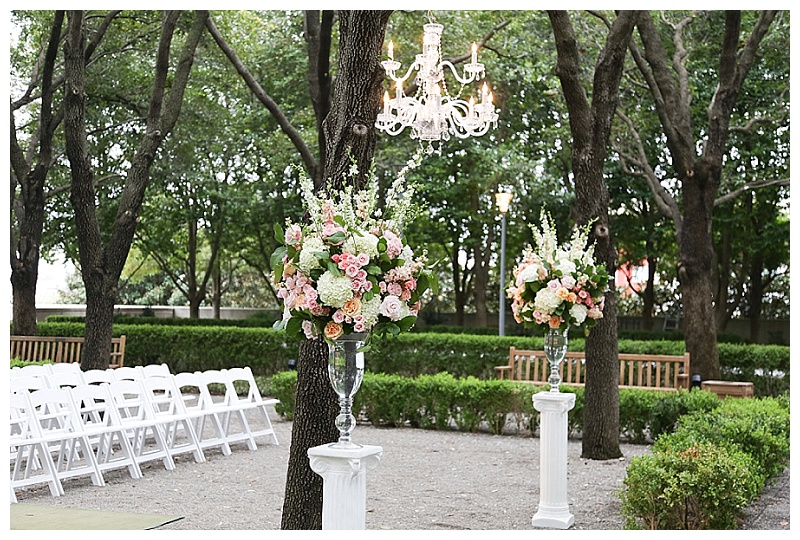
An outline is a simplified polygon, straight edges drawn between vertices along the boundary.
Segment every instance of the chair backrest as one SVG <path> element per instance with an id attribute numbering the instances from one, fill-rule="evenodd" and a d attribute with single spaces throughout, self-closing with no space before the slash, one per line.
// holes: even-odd
<path id="1" fill-rule="evenodd" d="M 255 381 L 254 376 L 250 367 L 241 367 L 227 368 L 226 373 L 234 392 L 237 396 L 237 399 L 244 400 L 250 402 L 262 402 L 262 397 Z M 246 386 L 245 391 L 240 394 L 244 397 L 240 397 L 236 387 L 236 382 L 241 386 Z"/>
<path id="2" fill-rule="evenodd" d="M 147 392 L 140 380 L 120 380 L 108 384 L 108 388 L 114 400 L 114 404 L 122 421 L 131 420 L 152 420 L 154 416 L 147 397 Z"/>
<path id="3" fill-rule="evenodd" d="M 60 436 L 70 437 L 70 434 L 83 432 L 82 425 L 77 415 L 72 397 L 66 388 L 46 388 L 28 393 L 31 413 L 36 420 L 44 435 L 54 439 Z"/>
<path id="4" fill-rule="evenodd" d="M 221 370 L 209 370 L 198 372 L 200 380 L 208 391 L 209 396 L 213 395 L 218 392 L 224 391 L 224 403 L 229 403 L 239 401 L 226 370 Z"/>
<path id="5" fill-rule="evenodd" d="M 211 397 L 205 384 L 201 379 L 199 372 L 178 372 L 173 377 L 173 381 L 177 390 L 181 397 L 184 405 L 187 410 L 199 410 L 211 405 L 212 403 Z"/>
<path id="6" fill-rule="evenodd" d="M 124 366 L 111 370 L 114 376 L 116 381 L 127 380 L 144 380 L 144 375 L 142 371 L 139 367 L 128 366 Z"/>
<path id="7" fill-rule="evenodd" d="M 85 384 L 111 383 L 116 381 L 114 374 L 115 369 L 92 369 L 81 373 Z"/>
<path id="8" fill-rule="evenodd" d="M 109 390 L 108 384 L 85 384 L 68 389 L 76 409 L 77 413 L 83 424 L 87 429 L 108 427 L 120 424 L 118 412 L 114 406 L 113 398 Z"/>
<path id="9" fill-rule="evenodd" d="M 48 364 L 50 374 L 63 373 L 80 373 L 81 371 L 79 362 L 67 362 L 63 363 Z"/>
<path id="10" fill-rule="evenodd" d="M 84 380 L 81 372 L 62 371 L 62 372 L 51 373 L 47 378 L 49 387 L 54 388 L 79 386 L 84 384 Z"/>
<path id="11" fill-rule="evenodd" d="M 28 375 L 22 375 L 10 379 L 10 388 L 11 394 L 23 390 L 28 390 L 30 391 L 48 388 L 48 378 Z"/>
<path id="12" fill-rule="evenodd" d="M 144 377 L 145 378 L 158 376 L 159 377 L 167 377 L 172 375 L 170 371 L 169 366 L 165 363 L 160 364 L 151 364 L 143 366 L 138 366 L 142 372 Z"/>
<path id="13" fill-rule="evenodd" d="M 142 384 L 146 390 L 146 397 L 149 401 L 150 406 L 153 412 L 158 416 L 174 417 L 185 414 L 186 410 L 181 397 L 178 391 L 174 381 L 171 377 L 152 376 L 143 380 Z"/>
<path id="14" fill-rule="evenodd" d="M 28 364 L 30 365 L 21 366 L 19 374 L 21 376 L 31 376 L 44 377 L 50 374 L 50 364 L 45 364 L 41 365 L 37 364 Z"/>

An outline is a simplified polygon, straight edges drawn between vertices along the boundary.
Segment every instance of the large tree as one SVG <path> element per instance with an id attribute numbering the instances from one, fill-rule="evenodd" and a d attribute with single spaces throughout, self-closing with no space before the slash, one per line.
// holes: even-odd
<path id="1" fill-rule="evenodd" d="M 634 145 L 638 149 L 637 164 L 649 182 L 659 208 L 674 221 L 679 247 L 678 277 L 680 281 L 685 331 L 686 349 L 691 355 L 692 373 L 698 373 L 704 379 L 717 379 L 720 375 L 714 307 L 714 257 L 712 227 L 712 217 L 722 179 L 723 163 L 727 155 L 732 115 L 749 71 L 758 58 L 759 48 L 776 15 L 775 11 L 761 11 L 749 35 L 742 36 L 742 15 L 740 11 L 726 11 L 715 15 L 724 19 L 715 74 L 715 87 L 707 104 L 705 122 L 700 127 L 692 106 L 695 95 L 691 70 L 686 67 L 690 56 L 685 41 L 685 32 L 697 14 L 688 14 L 669 26 L 671 42 L 664 44 L 664 36 L 650 13 L 643 14 L 636 24 L 644 51 L 631 44 L 631 51 L 650 91 L 669 151 L 671 166 L 681 191 L 680 204 L 665 188 L 649 163 L 640 139 Z M 628 120 L 632 135 L 637 136 L 633 123 Z"/>
<path id="2" fill-rule="evenodd" d="M 381 86 L 383 70 L 378 62 L 390 11 L 337 11 L 339 22 L 339 66 L 330 109 L 322 125 L 325 144 L 323 178 L 331 180 L 333 189 L 341 189 L 345 173 L 351 165 L 351 156 L 360 171 L 355 183 L 363 185 L 372 162 L 377 137 L 375 123 L 380 108 Z M 322 529 L 322 479 L 310 469 L 307 452 L 312 447 L 333 442 L 338 437 L 334 422 L 337 412 L 336 399 L 329 382 L 327 372 L 328 346 L 321 338 L 302 341 L 298 357 L 298 376 L 296 394 L 296 409 L 293 427 L 281 529 Z"/>
<path id="3" fill-rule="evenodd" d="M 611 25 L 605 44 L 596 61 L 590 103 L 581 76 L 582 69 L 579 45 L 568 15 L 563 11 L 549 11 L 558 53 L 556 73 L 560 80 L 569 112 L 569 120 L 572 137 L 572 172 L 574 176 L 576 225 L 581 226 L 591 223 L 589 241 L 595 243 L 595 257 L 605 266 L 611 276 L 615 273 L 617 256 L 612 237 L 608 216 L 609 194 L 603 178 L 603 173 L 612 121 L 618 100 L 620 82 L 629 41 L 638 15 L 637 11 L 621 11 Z M 619 436 L 619 412 L 616 301 L 612 290 L 606 296 L 603 318 L 586 339 L 586 379 L 582 447 L 582 456 L 591 459 L 608 459 L 620 457 Z"/>
<path id="4" fill-rule="evenodd" d="M 86 120 L 88 96 L 86 92 L 86 12 L 70 10 L 64 45 L 66 82 L 65 101 L 65 132 L 67 155 L 70 163 L 71 179 L 70 200 L 75 214 L 81 271 L 87 297 L 85 334 L 86 344 L 82 352 L 81 365 L 83 370 L 108 367 L 110 355 L 114 307 L 119 279 L 130 249 L 149 179 L 149 171 L 160 146 L 177 122 L 195 51 L 203 32 L 208 11 L 196 11 L 175 69 L 170 81 L 170 52 L 180 13 L 175 11 L 165 12 L 156 59 L 150 102 L 140 146 L 131 158 L 124 189 L 119 198 L 116 217 L 110 234 L 102 233 L 96 210 L 93 165 Z"/>

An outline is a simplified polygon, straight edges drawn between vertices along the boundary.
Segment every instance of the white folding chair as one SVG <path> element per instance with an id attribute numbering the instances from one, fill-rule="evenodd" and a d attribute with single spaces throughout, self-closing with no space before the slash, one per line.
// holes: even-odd
<path id="1" fill-rule="evenodd" d="M 160 364 L 152 364 L 141 366 L 137 366 L 141 371 L 144 378 L 153 377 L 168 377 L 172 375 L 168 365 L 165 362 Z"/>
<path id="2" fill-rule="evenodd" d="M 82 377 L 85 384 L 94 384 L 111 383 L 116 381 L 114 374 L 115 369 L 96 369 L 88 370 L 82 373 Z"/>
<path id="3" fill-rule="evenodd" d="M 80 364 L 79 362 L 65 362 L 61 363 L 48 364 L 47 366 L 51 375 L 59 373 L 81 373 Z"/>
<path id="4" fill-rule="evenodd" d="M 69 391 L 63 388 L 48 388 L 27 393 L 31 413 L 41 429 L 41 435 L 49 444 L 50 451 L 54 454 L 57 476 L 59 480 L 88 475 L 94 485 L 101 486 L 105 484 L 87 435 L 83 430 L 83 425 L 78 416 Z"/>
<path id="5" fill-rule="evenodd" d="M 201 447 L 205 449 L 219 446 L 224 456 L 231 455 L 231 449 L 225 437 L 225 432 L 219 418 L 212 410 L 213 401 L 205 386 L 200 379 L 199 373 L 181 372 L 173 375 L 173 381 L 187 412 L 193 415 L 195 431 Z"/>
<path id="6" fill-rule="evenodd" d="M 84 384 L 84 380 L 80 371 L 65 371 L 58 370 L 45 377 L 50 388 L 75 387 Z"/>
<path id="7" fill-rule="evenodd" d="M 59 496 L 64 494 L 63 487 L 56 473 L 56 467 L 49 450 L 47 442 L 42 435 L 38 423 L 32 413 L 27 391 L 23 390 L 10 395 L 10 439 L 9 437 L 11 469 L 10 488 L 11 502 L 17 503 L 16 490 L 41 483 L 47 483 L 52 496 Z"/>
<path id="8" fill-rule="evenodd" d="M 48 388 L 48 378 L 43 376 L 42 377 L 27 375 L 19 375 L 21 376 L 14 377 L 10 379 L 10 383 L 9 387 L 12 394 L 21 390 L 26 390 L 30 391 Z"/>
<path id="9" fill-rule="evenodd" d="M 226 441 L 230 444 L 244 441 L 252 452 L 258 449 L 245 414 L 245 409 L 239 406 L 238 399 L 225 369 L 222 370 L 207 370 L 199 373 L 200 382 L 204 385 L 210 397 L 207 404 L 208 410 L 213 412 L 217 417 L 222 425 Z M 220 400 L 212 398 L 212 392 L 208 389 L 214 386 L 224 389 L 224 395 Z"/>
<path id="10" fill-rule="evenodd" d="M 229 404 L 234 404 L 246 411 L 251 410 L 256 414 L 248 416 L 252 437 L 268 436 L 271 444 L 278 445 L 277 438 L 268 414 L 268 408 L 280 402 L 275 398 L 266 399 L 262 398 L 250 366 L 231 368 L 226 370 L 229 380 L 232 393 L 229 399 Z M 237 384 L 246 386 L 246 390 L 239 396 Z"/>
<path id="11" fill-rule="evenodd" d="M 108 384 L 99 385 L 82 385 L 69 389 L 78 414 L 83 424 L 84 431 L 89 438 L 95 453 L 95 458 L 101 472 L 126 467 L 132 479 L 142 478 L 142 473 L 133 450 L 132 446 L 114 403 Z"/>
<path id="12" fill-rule="evenodd" d="M 112 396 L 121 423 L 125 428 L 132 445 L 136 461 L 140 464 L 144 462 L 160 459 L 167 470 L 174 470 L 175 464 L 169 451 L 162 431 L 158 426 L 159 421 L 155 416 L 147 397 L 147 391 L 140 380 L 121 380 L 108 384 L 108 388 Z"/>
<path id="13" fill-rule="evenodd" d="M 159 422 L 159 427 L 164 435 L 169 453 L 173 456 L 184 453 L 192 452 L 196 462 L 204 462 L 206 459 L 196 434 L 193 421 L 197 416 L 188 413 L 172 378 L 159 376 L 154 376 L 143 379 L 142 383 L 147 391 L 146 396 L 150 402 L 150 406 Z"/>
<path id="14" fill-rule="evenodd" d="M 26 376 L 45 377 L 50 373 L 50 369 L 48 364 L 28 364 L 20 367 L 19 376 Z"/>
<path id="15" fill-rule="evenodd" d="M 143 380 L 144 376 L 142 371 L 139 366 L 123 366 L 111 370 L 116 381 L 127 380 Z"/>

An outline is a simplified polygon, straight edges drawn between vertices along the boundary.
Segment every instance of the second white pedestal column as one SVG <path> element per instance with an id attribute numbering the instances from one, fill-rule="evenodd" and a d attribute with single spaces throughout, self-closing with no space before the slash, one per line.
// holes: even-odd
<path id="1" fill-rule="evenodd" d="M 311 470 L 323 477 L 323 505 L 322 526 L 323 530 L 364 530 L 366 526 L 366 472 L 378 466 L 382 453 L 382 447 L 366 445 L 343 449 L 335 448 L 330 445 L 322 445 L 308 449 Z"/>
<path id="2" fill-rule="evenodd" d="M 568 411 L 575 406 L 575 395 L 571 393 L 541 392 L 533 396 L 534 408 L 541 413 L 540 434 L 540 501 L 538 510 L 532 520 L 532 526 L 545 528 L 568 529 L 574 522 L 574 517 L 569 511 L 567 496 L 567 443 Z"/>

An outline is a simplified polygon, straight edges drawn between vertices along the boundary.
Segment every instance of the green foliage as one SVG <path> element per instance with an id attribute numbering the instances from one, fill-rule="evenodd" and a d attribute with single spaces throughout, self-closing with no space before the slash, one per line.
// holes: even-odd
<path id="1" fill-rule="evenodd" d="M 290 358 L 297 358 L 298 342 L 283 333 L 264 328 L 259 319 L 224 322 L 236 326 L 224 327 L 204 319 L 161 319 L 145 317 L 132 319 L 148 324 L 114 324 L 114 335 L 127 334 L 125 365 L 140 365 L 157 362 L 169 364 L 173 370 L 196 370 L 249 364 L 256 374 L 270 375 L 285 369 Z M 366 355 L 368 371 L 412 377 L 446 372 L 457 378 L 473 377 L 484 380 L 496 379 L 494 366 L 507 365 L 509 348 L 542 350 L 543 337 L 418 333 L 412 332 L 380 341 Z M 740 370 L 746 369 L 755 385 L 756 395 L 778 394 L 788 391 L 789 369 L 789 347 L 769 345 L 720 345 L 720 360 L 725 372 L 732 363 Z M 686 349 L 683 342 L 619 340 L 619 351 L 625 353 L 682 355 Z M 83 336 L 83 324 L 79 322 L 44 322 L 38 324 L 39 334 L 53 336 Z M 585 341 L 580 336 L 569 340 L 569 351 L 583 351 Z M 764 359 L 764 374 L 756 374 Z M 638 430 L 634 429 L 633 437 L 637 438 Z"/>
<path id="2" fill-rule="evenodd" d="M 734 446 L 753 457 L 765 479 L 781 471 L 785 466 L 789 457 L 789 442 L 790 424 L 789 409 L 785 407 L 784 401 L 771 398 L 760 399 L 724 399 L 719 406 L 710 411 L 700 411 L 681 417 L 678 429 L 673 433 L 656 439 L 654 450 L 677 444 L 685 445 L 707 443 L 725 447 Z"/>
<path id="3" fill-rule="evenodd" d="M 664 529 L 737 529 L 740 510 L 758 495 L 769 477 L 778 473 L 788 464 L 790 440 L 789 395 L 776 398 L 744 399 L 725 398 L 714 406 L 701 395 L 705 392 L 690 392 L 683 401 L 683 405 L 695 408 L 679 418 L 674 432 L 657 436 L 652 455 L 634 458 L 628 468 L 623 490 L 620 494 L 627 528 Z M 655 405 L 654 416 L 670 416 L 680 397 L 676 400 L 662 402 L 661 409 L 668 411 L 666 415 Z"/>
<path id="4" fill-rule="evenodd" d="M 690 412 L 701 414 L 707 413 L 715 408 L 720 404 L 720 400 L 712 391 L 696 390 L 689 391 L 681 390 L 677 392 L 665 393 L 654 400 L 649 411 L 649 433 L 651 438 L 656 439 L 659 435 L 672 432 L 676 429 L 679 418 Z"/>
<path id="5" fill-rule="evenodd" d="M 114 317 L 114 324 L 131 325 L 190 326 L 249 327 L 257 327 L 270 328 L 276 320 L 280 318 L 280 312 L 271 310 L 256 314 L 245 319 L 196 319 L 176 317 L 163 317 L 141 316 L 118 315 Z M 45 321 L 49 323 L 84 323 L 86 318 L 79 316 L 51 315 Z"/>
<path id="6" fill-rule="evenodd" d="M 651 455 L 632 457 L 621 494 L 622 504 L 621 511 L 626 520 L 626 529 L 676 530 L 736 529 L 738 525 L 737 518 L 740 510 L 758 494 L 760 488 L 757 474 L 752 472 L 754 461 L 752 457 L 734 448 L 730 449 L 708 444 L 655 452 Z"/>

